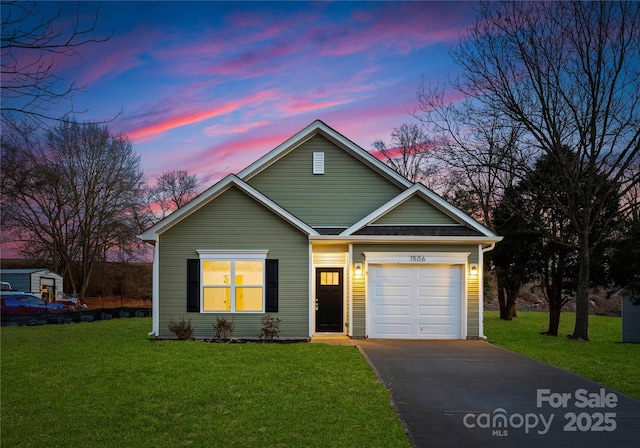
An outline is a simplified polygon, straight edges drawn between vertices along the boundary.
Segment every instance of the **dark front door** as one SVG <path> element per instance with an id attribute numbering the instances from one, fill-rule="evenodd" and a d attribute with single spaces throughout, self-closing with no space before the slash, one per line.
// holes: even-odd
<path id="1" fill-rule="evenodd" d="M 316 268 L 316 332 L 343 332 L 343 289 L 342 274 L 343 272 L 341 268 Z"/>

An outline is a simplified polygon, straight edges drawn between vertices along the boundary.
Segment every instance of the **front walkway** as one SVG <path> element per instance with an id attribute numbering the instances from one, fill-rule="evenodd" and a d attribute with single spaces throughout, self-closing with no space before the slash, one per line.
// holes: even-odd
<path id="1" fill-rule="evenodd" d="M 408 430 L 412 442 L 418 447 L 581 447 L 623 447 L 640 446 L 640 402 L 582 377 L 482 341 L 358 340 L 356 344 L 376 373 L 379 379 L 390 391 L 393 406 Z"/>
<path id="2" fill-rule="evenodd" d="M 310 343 L 316 343 L 332 345 L 347 346 L 354 346 L 356 345 L 353 340 L 349 337 L 344 335 L 315 335 L 311 337 Z"/>

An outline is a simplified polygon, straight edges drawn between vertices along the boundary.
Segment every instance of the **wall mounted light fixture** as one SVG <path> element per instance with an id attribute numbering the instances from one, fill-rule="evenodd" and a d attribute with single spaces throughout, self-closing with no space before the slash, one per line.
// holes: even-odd
<path id="1" fill-rule="evenodd" d="M 476 263 L 471 263 L 469 267 L 469 275 L 472 276 L 477 276 L 478 274 L 478 264 Z"/>
<path id="2" fill-rule="evenodd" d="M 361 276 L 363 271 L 362 264 L 363 263 L 355 263 L 354 266 L 355 275 L 356 277 L 360 277 Z"/>

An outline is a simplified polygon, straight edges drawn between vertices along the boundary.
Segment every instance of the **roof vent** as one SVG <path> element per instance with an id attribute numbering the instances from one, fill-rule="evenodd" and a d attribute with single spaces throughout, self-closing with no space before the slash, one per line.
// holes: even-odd
<path id="1" fill-rule="evenodd" d="M 324 152 L 313 152 L 313 174 L 316 175 L 320 175 L 324 174 Z"/>

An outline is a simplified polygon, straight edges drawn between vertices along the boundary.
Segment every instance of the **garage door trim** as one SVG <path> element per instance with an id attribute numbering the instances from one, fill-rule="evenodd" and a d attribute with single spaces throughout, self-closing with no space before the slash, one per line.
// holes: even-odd
<path id="1" fill-rule="evenodd" d="M 426 267 L 438 265 L 455 266 L 459 266 L 460 280 L 460 292 L 457 298 L 459 309 L 459 332 L 455 335 L 456 339 L 466 339 L 467 329 L 467 279 L 465 274 L 468 269 L 468 258 L 471 253 L 457 252 L 404 252 L 400 253 L 394 252 L 365 252 L 365 270 L 367 277 L 365 284 L 365 311 L 366 315 L 365 324 L 365 332 L 368 338 L 374 336 L 375 332 L 373 329 L 374 322 L 372 312 L 373 299 L 370 293 L 371 280 L 368 274 L 370 264 L 377 265 L 400 265 L 410 267 Z"/>

